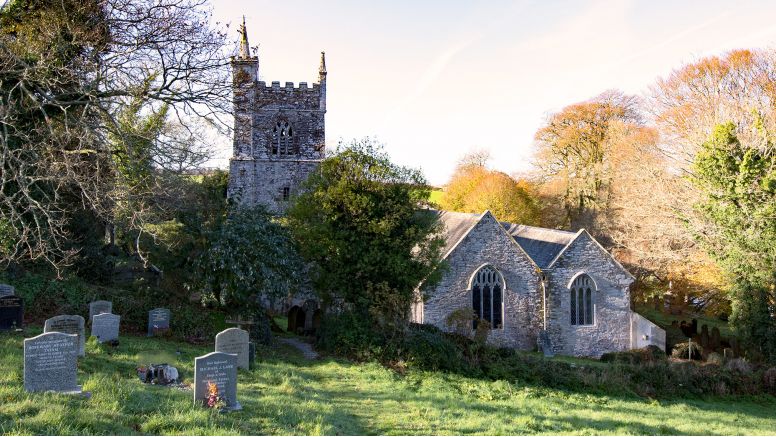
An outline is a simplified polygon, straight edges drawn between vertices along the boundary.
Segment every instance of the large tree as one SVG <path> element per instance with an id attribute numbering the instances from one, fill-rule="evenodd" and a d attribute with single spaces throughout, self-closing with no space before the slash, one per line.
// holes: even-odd
<path id="1" fill-rule="evenodd" d="M 225 49 L 226 36 L 211 26 L 204 0 L 97 0 L 75 1 L 11 0 L 0 8 L 0 204 L 0 228 L 4 229 L 0 262 L 43 259 L 58 267 L 70 264 L 80 249 L 71 226 L 89 216 L 96 222 L 112 222 L 117 198 L 128 190 L 116 189 L 123 179 L 117 176 L 124 156 L 139 156 L 127 147 L 154 145 L 144 151 L 156 170 L 181 169 L 181 160 L 200 159 L 189 153 L 191 135 L 181 135 L 179 131 L 193 125 L 191 118 L 206 118 L 222 127 L 229 102 L 228 54 Z M 178 133 L 165 129 L 138 130 L 136 124 L 121 122 L 128 108 L 139 103 L 135 113 L 142 117 L 148 114 L 165 112 L 177 122 Z M 138 133 L 148 134 L 146 141 L 137 141 Z"/>
<path id="2" fill-rule="evenodd" d="M 700 146 L 694 165 L 694 175 L 691 180 L 700 193 L 700 201 L 694 205 L 700 214 L 703 226 L 695 228 L 696 235 L 714 258 L 718 260 L 736 285 L 731 296 L 733 305 L 732 323 L 740 335 L 749 340 L 751 345 L 765 353 L 772 359 L 776 359 L 776 154 L 766 132 L 758 144 L 744 144 L 736 137 L 736 127 L 732 122 L 716 126 L 710 139 Z"/>
<path id="3" fill-rule="evenodd" d="M 591 100 L 570 105 L 550 116 L 546 122 L 535 134 L 537 150 L 536 163 L 544 178 L 545 185 L 555 192 L 550 194 L 558 197 L 563 211 L 560 222 L 554 225 L 575 229 L 581 227 L 591 228 L 597 213 L 608 206 L 611 191 L 612 151 L 619 136 L 613 134 L 625 129 L 638 129 L 642 124 L 635 97 L 616 91 L 609 91 Z"/>
<path id="4" fill-rule="evenodd" d="M 504 173 L 487 168 L 488 158 L 487 153 L 482 152 L 466 155 L 459 164 L 450 180 L 446 185 L 439 203 L 441 208 L 453 211 L 477 213 L 489 210 L 501 220 L 529 225 L 538 225 L 540 220 L 538 203 L 533 191 L 533 187 L 526 180 L 517 180 Z"/>
<path id="5" fill-rule="evenodd" d="M 436 236 L 440 226 L 435 215 L 422 212 L 421 207 L 428 197 L 429 189 L 420 171 L 395 165 L 370 139 L 339 146 L 336 153 L 322 162 L 318 171 L 312 174 L 288 212 L 288 219 L 302 254 L 311 265 L 315 289 L 325 304 L 343 304 L 362 318 L 382 326 L 398 326 L 406 323 L 415 288 L 437 268 L 442 241 Z"/>

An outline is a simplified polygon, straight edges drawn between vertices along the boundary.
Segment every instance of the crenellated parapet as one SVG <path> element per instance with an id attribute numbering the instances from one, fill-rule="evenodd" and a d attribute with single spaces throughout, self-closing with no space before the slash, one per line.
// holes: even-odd
<path id="1" fill-rule="evenodd" d="M 293 82 L 286 82 L 283 87 L 278 81 L 272 82 L 268 85 L 265 81 L 258 81 L 255 88 L 256 94 L 256 106 L 263 109 L 290 108 L 294 108 L 300 110 L 326 110 L 320 106 L 325 97 L 322 93 L 322 89 L 319 83 L 313 83 L 311 87 L 305 82 L 300 82 L 297 87 Z"/>

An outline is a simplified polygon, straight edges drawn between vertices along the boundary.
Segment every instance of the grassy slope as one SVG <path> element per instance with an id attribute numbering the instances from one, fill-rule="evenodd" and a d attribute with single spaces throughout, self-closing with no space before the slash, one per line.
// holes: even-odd
<path id="1" fill-rule="evenodd" d="M 661 402 L 634 398 L 615 398 L 551 390 L 502 381 L 490 382 L 437 373 L 412 372 L 402 377 L 376 364 L 357 364 L 331 359 L 308 363 L 295 350 L 284 347 L 261 352 L 262 360 L 254 371 L 240 373 L 238 395 L 244 409 L 240 412 L 221 415 L 192 405 L 192 392 L 144 385 L 136 378 L 134 370 L 138 352 L 149 350 L 181 351 L 178 366 L 184 378 L 190 381 L 193 371 L 193 357 L 207 352 L 210 347 L 196 347 L 165 340 L 125 336 L 116 351 L 93 344 L 87 345 L 87 356 L 79 362 L 79 381 L 93 394 L 91 399 L 49 394 L 28 394 L 23 391 L 21 337 L 2 334 L 0 338 L 0 434 L 419 434 L 772 434 L 776 426 L 776 400 L 772 397 Z"/>

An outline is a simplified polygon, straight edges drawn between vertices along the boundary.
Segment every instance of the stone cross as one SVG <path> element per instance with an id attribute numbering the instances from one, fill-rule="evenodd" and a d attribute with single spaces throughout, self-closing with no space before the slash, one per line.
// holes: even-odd
<path id="1" fill-rule="evenodd" d="M 24 387 L 27 392 L 35 392 L 50 391 L 66 393 L 81 393 L 81 388 L 77 383 L 78 335 L 56 332 L 49 332 L 24 340 Z"/>
<path id="2" fill-rule="evenodd" d="M 85 356 L 85 321 L 83 317 L 78 315 L 60 315 L 48 319 L 45 321 L 44 330 L 45 333 L 52 332 L 59 332 L 69 334 L 74 334 L 78 335 L 79 349 L 78 356 Z"/>
<path id="3" fill-rule="evenodd" d="M 92 323 L 92 320 L 95 315 L 103 313 L 112 313 L 112 302 L 108 301 L 100 300 L 98 301 L 94 301 L 89 304 L 89 322 Z"/>
<path id="4" fill-rule="evenodd" d="M 117 340 L 119 336 L 119 330 L 120 316 L 108 313 L 102 313 L 93 316 L 91 331 L 91 335 L 96 337 L 100 343 Z"/>
<path id="5" fill-rule="evenodd" d="M 249 333 L 239 328 L 229 328 L 215 335 L 215 352 L 221 352 L 238 355 L 236 362 L 238 368 L 249 369 L 250 365 L 249 354 Z"/>
<path id="6" fill-rule="evenodd" d="M 0 331 L 4 330 L 19 329 L 23 328 L 24 303 L 22 297 L 11 295 L 0 297 Z"/>
<path id="7" fill-rule="evenodd" d="M 230 320 L 226 320 L 225 323 L 237 325 L 240 329 L 244 325 L 250 325 L 254 324 L 254 320 L 250 319 L 243 320 L 241 315 L 238 314 L 236 317 Z"/>
<path id="8" fill-rule="evenodd" d="M 148 312 L 148 317 L 147 336 L 151 336 L 168 331 L 170 327 L 170 322 L 171 314 L 169 309 L 163 308 L 156 308 Z"/>
<path id="9" fill-rule="evenodd" d="M 208 393 L 208 383 L 214 383 L 218 388 L 218 393 L 226 400 L 226 409 L 231 410 L 239 410 L 243 408 L 237 400 L 237 356 L 234 354 L 230 354 L 219 352 L 213 352 L 203 356 L 195 358 L 194 383 L 194 405 L 201 405 L 207 403 Z"/>

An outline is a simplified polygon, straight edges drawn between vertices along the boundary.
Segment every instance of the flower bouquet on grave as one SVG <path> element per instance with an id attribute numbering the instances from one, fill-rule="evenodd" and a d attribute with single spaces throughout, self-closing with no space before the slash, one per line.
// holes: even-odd
<path id="1" fill-rule="evenodd" d="M 208 396 L 206 400 L 206 406 L 213 409 L 222 410 L 228 405 L 225 398 L 219 394 L 218 385 L 211 381 L 208 381 Z"/>

